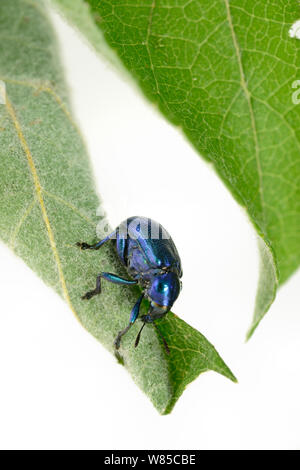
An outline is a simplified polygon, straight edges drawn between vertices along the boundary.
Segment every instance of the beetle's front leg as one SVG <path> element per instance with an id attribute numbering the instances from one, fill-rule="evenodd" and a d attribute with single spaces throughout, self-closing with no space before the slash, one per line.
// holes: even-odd
<path id="1" fill-rule="evenodd" d="M 138 317 L 141 303 L 143 299 L 144 295 L 145 294 L 142 294 L 137 301 L 133 308 L 131 312 L 129 324 L 124 329 L 119 332 L 114 342 L 115 346 L 117 350 L 119 349 L 122 337 L 127 333 Z"/>
<path id="2" fill-rule="evenodd" d="M 114 342 L 114 344 L 117 351 L 120 347 L 121 340 L 124 335 L 128 332 L 131 327 L 133 323 L 129 323 L 126 328 L 125 328 L 119 332 Z"/>

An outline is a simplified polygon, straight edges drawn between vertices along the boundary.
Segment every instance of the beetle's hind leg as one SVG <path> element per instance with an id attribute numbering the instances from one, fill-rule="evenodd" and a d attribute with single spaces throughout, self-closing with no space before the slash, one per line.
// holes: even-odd
<path id="1" fill-rule="evenodd" d="M 109 240 L 108 236 L 107 238 L 96 243 L 92 245 L 89 244 L 85 242 L 77 242 L 76 245 L 77 246 L 82 250 L 98 250 L 105 242 Z"/>
<path id="2" fill-rule="evenodd" d="M 116 231 L 114 231 L 105 238 L 92 245 L 89 244 L 85 242 L 77 242 L 76 245 L 77 246 L 82 250 L 88 250 L 88 249 L 92 250 L 96 250 L 100 249 L 102 245 L 111 239 L 113 239 L 116 235 Z"/>
<path id="3" fill-rule="evenodd" d="M 96 284 L 96 288 L 93 290 L 86 293 L 82 298 L 84 300 L 88 300 L 97 295 L 101 293 L 101 278 L 106 279 L 106 280 L 115 284 L 124 285 L 136 285 L 138 281 L 134 280 L 131 280 L 125 279 L 115 274 L 106 272 L 101 272 L 97 277 Z"/>
<path id="4" fill-rule="evenodd" d="M 93 297 L 100 294 L 101 292 L 101 273 L 98 277 L 97 275 L 96 284 L 96 288 L 93 290 L 89 291 L 84 295 L 82 296 L 82 300 L 89 300 Z"/>

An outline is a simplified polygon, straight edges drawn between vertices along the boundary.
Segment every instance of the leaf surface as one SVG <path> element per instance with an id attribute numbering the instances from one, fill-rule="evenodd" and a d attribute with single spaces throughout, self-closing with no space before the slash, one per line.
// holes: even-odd
<path id="1" fill-rule="evenodd" d="M 127 324 L 130 312 L 138 294 L 138 289 L 123 288 L 106 283 L 100 296 L 88 302 L 81 301 L 82 294 L 94 287 L 96 275 L 102 270 L 125 274 L 112 246 L 105 246 L 97 253 L 82 252 L 74 245 L 78 241 L 93 241 L 99 219 L 96 214 L 99 203 L 86 151 L 70 110 L 55 39 L 44 2 L 36 0 L 2 0 L 0 4 L 0 23 L 2 39 L 0 46 L 0 78 L 1 82 L 0 133 L 0 237 L 50 286 L 63 297 L 82 325 L 113 353 L 113 341 L 118 331 Z M 121 350 L 125 365 L 138 385 L 149 397 L 160 413 L 169 413 L 186 385 L 200 373 L 209 370 L 214 370 L 233 380 L 235 378 L 213 347 L 201 334 L 171 313 L 159 326 L 169 340 L 171 355 L 167 357 L 155 330 L 151 327 L 147 328 L 138 348 L 134 349 L 134 339 L 140 325 L 136 324 L 124 339 Z"/>
<path id="2" fill-rule="evenodd" d="M 164 115 L 172 122 L 181 127 L 188 138 L 203 157 L 213 164 L 219 175 L 239 203 L 246 208 L 249 216 L 260 237 L 261 270 L 254 317 L 248 336 L 250 336 L 274 300 L 278 284 L 283 284 L 300 265 L 300 106 L 293 103 L 293 84 L 299 77 L 300 41 L 289 36 L 290 27 L 300 16 L 299 2 L 295 0 L 276 1 L 270 0 L 259 0 L 252 2 L 245 0 L 177 0 L 146 0 L 140 1 L 108 0 L 85 0 L 91 7 L 90 21 L 96 23 L 109 44 L 116 52 L 120 60 L 131 73 L 149 99 L 157 104 Z M 83 0 L 75 0 L 71 6 L 67 0 L 54 0 L 66 13 L 81 6 Z"/>

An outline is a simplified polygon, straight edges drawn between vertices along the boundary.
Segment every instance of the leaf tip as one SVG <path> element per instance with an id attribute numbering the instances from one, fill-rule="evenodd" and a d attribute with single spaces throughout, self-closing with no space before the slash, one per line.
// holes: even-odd
<path id="1" fill-rule="evenodd" d="M 226 365 L 226 372 L 221 372 L 221 376 L 222 375 L 226 378 L 227 378 L 233 382 L 234 383 L 238 383 L 238 380 L 229 368 Z"/>
<path id="2" fill-rule="evenodd" d="M 238 384 L 239 383 L 237 378 L 232 374 L 232 378 L 231 376 L 230 379 L 233 383 Z"/>
<path id="3" fill-rule="evenodd" d="M 117 360 L 118 364 L 122 365 L 123 367 L 125 364 L 125 362 L 123 356 L 121 356 L 121 355 L 117 350 L 114 355 L 115 355 L 115 357 Z"/>
<path id="4" fill-rule="evenodd" d="M 258 322 L 254 323 L 253 323 L 248 330 L 246 334 L 245 340 L 245 344 L 246 343 L 250 340 L 254 333 L 254 332 L 256 329 L 258 325 Z"/>

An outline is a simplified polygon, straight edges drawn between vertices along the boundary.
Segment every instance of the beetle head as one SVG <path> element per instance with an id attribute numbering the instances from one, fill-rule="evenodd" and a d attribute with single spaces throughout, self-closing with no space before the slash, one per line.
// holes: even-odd
<path id="1" fill-rule="evenodd" d="M 180 293 L 181 287 L 181 283 L 177 274 L 173 272 L 166 272 L 162 274 L 156 275 L 148 288 L 146 293 L 150 301 L 150 306 L 147 314 L 141 317 L 143 324 L 136 339 L 135 346 L 136 348 L 139 344 L 141 333 L 146 323 L 152 323 L 158 332 L 164 344 L 165 349 L 168 355 L 170 352 L 168 345 L 154 321 L 163 317 L 171 308 Z"/>
<path id="2" fill-rule="evenodd" d="M 162 274 L 156 275 L 147 291 L 147 294 L 151 302 L 147 317 L 147 322 L 151 322 L 155 320 L 164 316 L 171 308 L 180 293 L 181 285 L 180 281 L 177 274 L 171 271 Z"/>

